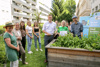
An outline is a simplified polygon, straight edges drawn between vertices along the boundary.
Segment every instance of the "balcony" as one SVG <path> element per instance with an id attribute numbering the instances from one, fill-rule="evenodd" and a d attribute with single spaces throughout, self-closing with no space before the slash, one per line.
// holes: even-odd
<path id="1" fill-rule="evenodd" d="M 21 10 L 22 12 L 22 8 L 16 5 L 12 4 L 11 7 L 16 9 L 17 10 Z"/>
<path id="2" fill-rule="evenodd" d="M 32 9 L 36 10 L 36 7 L 35 6 L 31 6 Z"/>
<path id="3" fill-rule="evenodd" d="M 36 2 L 32 0 L 26 0 L 26 1 L 31 3 L 35 5 L 36 5 Z"/>
<path id="4" fill-rule="evenodd" d="M 24 11 L 28 13 L 32 13 L 33 12 L 25 8 L 23 8 L 23 12 Z"/>
<path id="5" fill-rule="evenodd" d="M 15 2 L 26 6 L 30 8 L 31 8 L 31 5 L 28 4 L 20 0 L 12 0 L 15 1 Z"/>
<path id="6" fill-rule="evenodd" d="M 20 17 L 22 17 L 22 14 L 18 12 L 13 12 L 13 14 L 12 12 L 13 16 Z"/>

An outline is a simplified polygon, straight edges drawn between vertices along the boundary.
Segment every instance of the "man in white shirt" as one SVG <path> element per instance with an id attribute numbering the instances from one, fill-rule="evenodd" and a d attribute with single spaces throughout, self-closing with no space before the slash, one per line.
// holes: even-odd
<path id="1" fill-rule="evenodd" d="M 49 44 L 54 38 L 54 34 L 56 30 L 56 22 L 55 24 L 52 20 L 52 15 L 48 15 L 48 21 L 45 23 L 44 24 L 42 30 L 45 34 L 44 41 L 45 46 Z M 47 49 L 45 47 L 45 54 L 46 58 L 45 62 L 47 62 L 48 59 L 47 54 Z"/>

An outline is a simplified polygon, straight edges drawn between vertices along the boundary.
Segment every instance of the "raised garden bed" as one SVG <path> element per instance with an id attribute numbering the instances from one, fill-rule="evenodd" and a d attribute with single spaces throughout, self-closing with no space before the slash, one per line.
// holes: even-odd
<path id="1" fill-rule="evenodd" d="M 48 67 L 100 67 L 100 50 L 96 50 L 90 51 L 86 49 L 74 48 L 73 49 L 65 47 L 55 47 L 50 45 L 52 44 L 57 40 L 53 40 L 53 41 L 46 46 L 46 47 L 48 51 Z"/>

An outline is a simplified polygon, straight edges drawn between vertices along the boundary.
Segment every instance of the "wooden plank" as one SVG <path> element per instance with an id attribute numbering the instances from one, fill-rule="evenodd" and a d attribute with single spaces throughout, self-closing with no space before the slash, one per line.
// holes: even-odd
<path id="1" fill-rule="evenodd" d="M 96 57 L 80 56 L 70 55 L 65 55 L 59 54 L 49 53 L 48 60 L 48 61 L 52 61 L 64 63 L 71 63 L 82 64 L 89 65 L 100 66 L 100 58 Z"/>
<path id="2" fill-rule="evenodd" d="M 100 57 L 100 52 L 96 52 L 86 51 L 72 50 L 59 49 L 48 49 L 48 53 L 60 53 L 65 54 L 76 55 L 89 56 L 96 57 Z"/>
<path id="3" fill-rule="evenodd" d="M 68 64 L 64 63 L 54 62 L 49 62 L 48 65 L 48 67 L 94 67 L 94 66 L 90 65 L 86 66 L 87 65 L 82 65 L 72 64 L 66 63 Z M 95 67 L 99 67 L 100 66 L 96 66 Z"/>

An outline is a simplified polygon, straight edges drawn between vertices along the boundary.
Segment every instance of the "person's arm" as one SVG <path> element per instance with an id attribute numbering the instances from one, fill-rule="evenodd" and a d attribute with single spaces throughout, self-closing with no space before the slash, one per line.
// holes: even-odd
<path id="1" fill-rule="evenodd" d="M 34 31 L 34 26 L 33 29 L 33 34 L 38 37 Z"/>
<path id="2" fill-rule="evenodd" d="M 80 28 L 81 36 L 82 38 L 83 36 L 83 24 L 81 24 L 81 30 Z"/>
<path id="3" fill-rule="evenodd" d="M 56 23 L 54 29 L 55 27 L 55 33 L 57 33 Z"/>
<path id="4" fill-rule="evenodd" d="M 50 34 L 45 31 L 46 27 L 44 23 L 42 30 L 43 32 L 44 33 L 48 35 L 48 36 L 50 35 L 52 34 Z"/>
<path id="5" fill-rule="evenodd" d="M 68 31 L 70 31 L 70 26 L 68 26 Z"/>
<path id="6" fill-rule="evenodd" d="M 11 31 L 13 32 L 17 39 L 18 40 L 22 40 L 22 38 L 17 35 L 15 30 Z"/>
<path id="7" fill-rule="evenodd" d="M 49 36 L 50 35 L 52 34 L 47 33 L 44 29 L 43 32 Z"/>
<path id="8" fill-rule="evenodd" d="M 31 39 L 31 36 L 29 34 L 27 29 L 26 28 L 26 33 Z"/>
<path id="9" fill-rule="evenodd" d="M 73 29 L 73 25 L 71 25 L 71 34 L 73 35 L 74 30 Z"/>
<path id="10" fill-rule="evenodd" d="M 22 40 L 22 35 L 20 30 L 20 36 L 21 34 L 20 40 Z"/>
<path id="11" fill-rule="evenodd" d="M 17 49 L 15 50 L 19 51 L 19 46 L 15 47 L 15 46 L 11 44 L 11 42 L 10 38 L 6 38 L 4 39 L 6 43 L 8 46 L 9 47 L 13 49 Z"/>
<path id="12" fill-rule="evenodd" d="M 39 37 L 40 35 L 40 28 L 39 30 Z"/>

